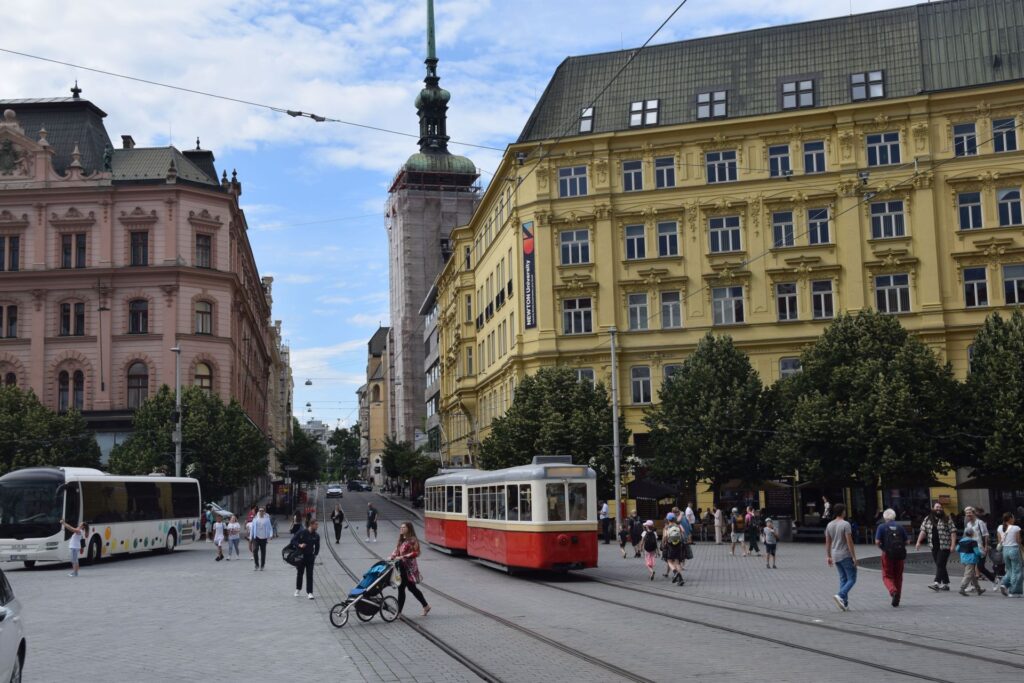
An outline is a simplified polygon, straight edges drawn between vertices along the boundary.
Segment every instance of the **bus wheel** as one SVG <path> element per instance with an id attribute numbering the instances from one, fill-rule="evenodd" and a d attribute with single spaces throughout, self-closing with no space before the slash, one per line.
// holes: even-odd
<path id="1" fill-rule="evenodd" d="M 164 549 L 165 553 L 171 553 L 175 549 L 176 543 L 176 535 L 173 530 L 168 532 L 165 541 L 165 547 Z"/>
<path id="2" fill-rule="evenodd" d="M 89 545 L 85 560 L 89 564 L 93 564 L 98 562 L 101 556 L 101 544 L 99 538 L 97 537 L 92 539 Z"/>
<path id="3" fill-rule="evenodd" d="M 26 560 L 28 561 L 24 561 L 24 564 L 25 568 L 30 569 L 34 568 L 36 564 L 36 561 L 32 560 L 30 561 Z"/>

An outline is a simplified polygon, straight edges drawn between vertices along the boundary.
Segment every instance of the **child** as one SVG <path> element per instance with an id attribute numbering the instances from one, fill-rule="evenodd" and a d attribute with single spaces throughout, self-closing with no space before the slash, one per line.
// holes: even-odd
<path id="1" fill-rule="evenodd" d="M 778 534 L 774 527 L 773 521 L 768 517 L 765 521 L 765 525 L 762 531 L 762 538 L 765 544 L 766 560 L 766 568 L 776 568 L 776 548 L 778 540 Z"/>
<path id="2" fill-rule="evenodd" d="M 968 596 L 967 587 L 972 585 L 978 596 L 986 591 L 980 587 L 977 574 L 977 564 L 981 554 L 978 544 L 974 537 L 974 529 L 969 527 L 964 530 L 964 535 L 957 544 L 956 548 L 960 555 L 961 562 L 964 566 L 964 573 L 959 592 L 962 596 Z"/>
<path id="3" fill-rule="evenodd" d="M 640 545 L 643 550 L 645 564 L 650 573 L 650 580 L 653 581 L 656 572 L 655 567 L 659 545 L 659 541 L 658 536 L 655 530 L 653 520 L 648 520 L 643 525 L 644 529 L 641 535 L 641 540 Z"/>
<path id="4" fill-rule="evenodd" d="M 77 577 L 79 573 L 79 557 L 83 544 L 83 539 L 88 533 L 88 525 L 83 523 L 76 527 L 72 527 L 63 520 L 61 520 L 62 526 L 72 534 L 69 540 L 69 554 L 72 567 L 72 572 L 68 575 L 72 577 Z"/>
<path id="5" fill-rule="evenodd" d="M 221 517 L 217 516 L 216 521 L 213 525 L 213 541 L 217 549 L 217 555 L 214 561 L 220 561 L 224 559 L 223 549 L 225 529 L 225 526 Z"/>
<path id="6" fill-rule="evenodd" d="M 620 548 L 624 560 L 626 557 L 626 548 L 629 543 L 629 539 L 630 533 L 629 529 L 630 525 L 628 519 L 622 523 L 618 534 Z"/>
<path id="7" fill-rule="evenodd" d="M 241 532 L 241 527 L 237 520 L 236 516 L 232 515 L 229 522 L 226 526 L 228 549 L 228 555 L 226 559 L 231 560 L 232 551 L 236 558 L 240 560 L 239 547 Z"/>

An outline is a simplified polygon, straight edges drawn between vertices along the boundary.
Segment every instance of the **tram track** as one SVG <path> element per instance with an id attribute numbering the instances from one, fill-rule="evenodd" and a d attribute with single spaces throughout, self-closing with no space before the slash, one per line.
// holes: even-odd
<path id="1" fill-rule="evenodd" d="M 580 651 L 522 625 L 467 602 L 424 582 L 419 585 L 429 588 L 431 592 L 454 604 L 562 652 L 629 681 L 640 683 L 655 683 L 652 680 L 599 658 Z M 350 530 L 354 539 L 373 557 L 384 559 L 358 536 L 355 528 L 350 524 Z M 395 526 L 400 527 L 398 523 L 391 519 L 386 519 Z M 403 616 L 402 620 L 407 623 L 412 623 Z M 416 627 L 423 628 L 418 623 Z M 491 680 L 500 680 L 493 677 Z"/>

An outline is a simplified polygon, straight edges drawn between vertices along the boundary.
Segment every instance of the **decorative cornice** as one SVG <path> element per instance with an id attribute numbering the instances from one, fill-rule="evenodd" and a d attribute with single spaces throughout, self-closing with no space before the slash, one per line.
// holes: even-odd
<path id="1" fill-rule="evenodd" d="M 27 214 L 23 214 L 19 217 L 7 210 L 0 211 L 0 229 L 23 229 L 29 225 L 29 219 Z"/>
<path id="2" fill-rule="evenodd" d="M 219 229 L 223 224 L 219 215 L 211 215 L 207 209 L 203 209 L 198 213 L 190 209 L 188 218 L 189 222 L 193 224 L 215 229 Z"/>
<path id="3" fill-rule="evenodd" d="M 58 227 L 86 227 L 96 223 L 95 213 L 89 210 L 88 214 L 84 214 L 74 207 L 70 207 L 62 217 L 55 212 L 51 213 L 50 219 L 50 223 Z"/>
<path id="4" fill-rule="evenodd" d="M 121 211 L 118 219 L 123 224 L 140 225 L 156 223 L 158 219 L 156 210 L 152 210 L 148 213 L 138 206 L 130 212 Z"/>

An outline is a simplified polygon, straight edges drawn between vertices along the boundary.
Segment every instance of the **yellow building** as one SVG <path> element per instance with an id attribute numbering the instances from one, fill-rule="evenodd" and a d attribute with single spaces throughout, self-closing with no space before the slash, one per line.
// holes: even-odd
<path id="1" fill-rule="evenodd" d="M 609 330 L 618 329 L 620 398 L 638 455 L 645 451 L 644 407 L 657 398 L 658 386 L 709 331 L 731 335 L 767 383 L 799 368 L 798 355 L 839 312 L 874 308 L 897 315 L 962 376 L 967 372 L 970 341 L 988 313 L 1024 303 L 1024 230 L 1021 226 L 1022 136 L 1024 53 L 977 27 L 978 16 L 1004 31 L 1021 18 L 1010 0 L 940 3 L 650 47 L 640 52 L 595 105 L 591 100 L 634 53 L 627 51 L 568 58 L 556 72 L 517 142 L 509 147 L 471 222 L 453 231 L 453 255 L 438 279 L 445 457 L 470 454 L 510 403 L 518 378 L 545 365 L 561 364 L 608 384 L 610 377 Z"/>

